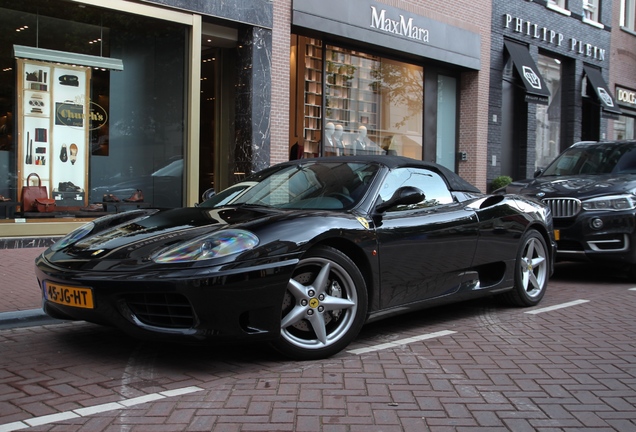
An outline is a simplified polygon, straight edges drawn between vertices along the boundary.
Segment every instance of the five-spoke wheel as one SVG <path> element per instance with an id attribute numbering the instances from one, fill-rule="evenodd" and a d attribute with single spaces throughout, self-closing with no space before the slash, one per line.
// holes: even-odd
<path id="1" fill-rule="evenodd" d="M 533 306 L 539 303 L 546 291 L 550 271 L 548 250 L 543 236 L 535 230 L 529 230 L 522 238 L 517 255 L 515 271 L 515 285 L 512 291 L 504 294 L 505 298 L 511 303 L 518 306 Z"/>
<path id="2" fill-rule="evenodd" d="M 367 309 L 367 293 L 363 277 L 354 263 L 343 253 L 330 247 L 320 246 L 309 252 L 299 263 L 288 283 L 282 307 L 281 338 L 273 344 L 280 352 L 297 359 L 312 359 L 328 357 L 340 351 L 349 344 L 358 333 L 364 322 Z"/>

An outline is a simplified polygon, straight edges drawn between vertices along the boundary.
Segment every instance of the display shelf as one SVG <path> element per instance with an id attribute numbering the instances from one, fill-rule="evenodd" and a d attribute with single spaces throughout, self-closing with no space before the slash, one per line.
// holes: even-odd
<path id="1" fill-rule="evenodd" d="M 326 55 L 325 100 L 325 122 L 331 122 L 342 125 L 347 133 L 355 133 L 360 126 L 365 126 L 370 131 L 375 131 L 378 127 L 379 122 L 378 115 L 378 109 L 380 82 L 375 78 L 379 64 L 378 60 L 367 55 L 353 51 L 345 51 L 335 47 L 327 47 Z"/>
<path id="2" fill-rule="evenodd" d="M 303 146 L 305 157 L 311 157 L 320 155 L 320 144 L 322 128 L 323 100 L 323 90 L 322 81 L 323 71 L 322 48 L 322 42 L 318 39 L 307 38 L 305 46 L 304 73 L 305 82 L 303 99 L 304 105 L 303 136 L 304 145 Z"/>

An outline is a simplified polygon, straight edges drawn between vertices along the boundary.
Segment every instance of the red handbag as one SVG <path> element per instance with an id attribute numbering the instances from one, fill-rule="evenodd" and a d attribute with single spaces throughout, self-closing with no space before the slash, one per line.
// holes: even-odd
<path id="1" fill-rule="evenodd" d="M 46 213 L 55 211 L 56 207 L 56 203 L 54 199 L 46 198 L 36 198 L 35 201 L 36 207 L 38 212 Z"/>
<path id="2" fill-rule="evenodd" d="M 38 211 L 36 204 L 36 199 L 47 199 L 49 198 L 46 186 L 41 186 L 41 180 L 38 174 L 34 173 L 30 173 L 26 180 L 27 186 L 23 187 L 21 192 L 22 212 L 31 212 Z M 31 187 L 31 182 L 30 180 L 33 175 L 37 178 L 37 185 Z"/>

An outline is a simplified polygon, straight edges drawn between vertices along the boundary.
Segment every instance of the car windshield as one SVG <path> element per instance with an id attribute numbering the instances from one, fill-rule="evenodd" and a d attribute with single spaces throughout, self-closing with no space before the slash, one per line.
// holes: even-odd
<path id="1" fill-rule="evenodd" d="M 371 163 L 341 162 L 313 162 L 285 165 L 275 170 L 266 170 L 265 175 L 258 173 L 241 183 L 231 187 L 202 203 L 200 207 L 218 207 L 224 205 L 253 205 L 293 209 L 350 209 L 360 202 L 366 193 L 373 178 L 378 170 L 378 165 Z"/>
<path id="2" fill-rule="evenodd" d="M 636 174 L 636 147 L 624 145 L 619 146 L 610 144 L 604 145 L 573 147 L 567 150 L 554 160 L 545 170 L 541 176 L 567 176 L 584 174 L 589 175 L 614 174 Z"/>

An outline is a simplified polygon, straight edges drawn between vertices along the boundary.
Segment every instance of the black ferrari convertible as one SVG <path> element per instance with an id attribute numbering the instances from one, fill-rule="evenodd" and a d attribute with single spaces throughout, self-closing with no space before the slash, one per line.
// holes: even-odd
<path id="1" fill-rule="evenodd" d="M 114 214 L 92 221 L 59 240 L 36 259 L 36 272 L 42 290 L 44 311 L 54 318 L 80 320 L 115 326 L 136 337 L 192 341 L 268 341 L 283 354 L 298 359 L 320 359 L 338 353 L 354 339 L 365 322 L 436 305 L 494 294 L 517 306 L 535 306 L 544 296 L 553 267 L 555 246 L 550 209 L 533 199 L 512 195 L 485 195 L 449 170 L 436 164 L 392 156 L 355 156 L 296 160 L 272 166 L 221 192 L 196 207 L 162 210 L 146 209 Z"/>

